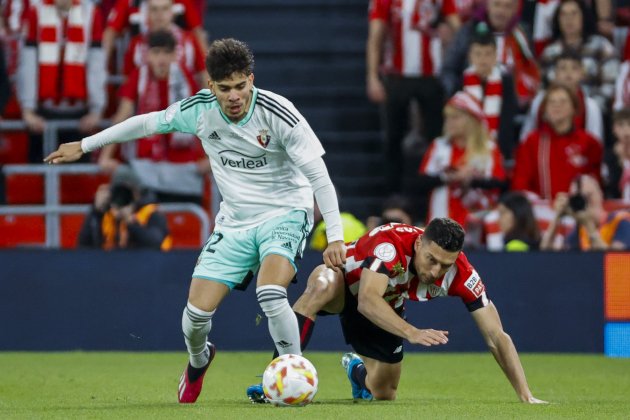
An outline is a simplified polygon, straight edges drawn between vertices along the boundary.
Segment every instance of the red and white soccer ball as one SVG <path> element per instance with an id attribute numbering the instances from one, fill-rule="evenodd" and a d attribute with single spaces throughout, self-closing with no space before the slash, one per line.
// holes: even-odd
<path id="1" fill-rule="evenodd" d="M 309 404 L 313 399 L 318 390 L 318 377 L 316 369 L 310 361 L 301 356 L 289 354 L 285 354 L 273 360 L 267 367 L 264 372 L 262 382 L 265 395 L 271 403 L 277 406 L 303 406 Z"/>

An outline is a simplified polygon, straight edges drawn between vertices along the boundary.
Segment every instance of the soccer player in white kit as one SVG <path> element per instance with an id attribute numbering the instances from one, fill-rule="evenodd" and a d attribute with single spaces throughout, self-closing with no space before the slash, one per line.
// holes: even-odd
<path id="1" fill-rule="evenodd" d="M 256 293 L 260 305 L 268 320 L 269 331 L 280 354 L 301 354 L 298 321 L 288 302 L 286 288 L 297 272 L 296 259 L 300 258 L 312 225 L 314 194 L 327 226 L 328 247 L 324 252 L 324 262 L 329 268 L 343 267 L 346 252 L 336 195 L 322 158 L 324 150 L 308 123 L 288 100 L 271 92 L 254 87 L 253 56 L 247 45 L 234 39 L 220 39 L 211 44 L 206 61 L 209 76 L 208 89 L 203 89 L 193 96 L 174 103 L 165 110 L 136 116 L 80 141 L 63 144 L 45 159 L 47 163 L 56 164 L 78 160 L 82 155 L 109 144 L 124 142 L 158 133 L 182 132 L 198 135 L 210 160 L 214 176 L 223 199 L 215 221 L 215 229 L 202 250 L 193 273 L 187 305 L 183 312 L 182 327 L 189 356 L 189 363 L 180 380 L 178 395 L 179 403 L 194 403 L 200 394 L 204 375 L 214 356 L 215 346 L 207 341 L 213 315 L 221 302 L 231 289 L 245 289 L 254 274 L 258 272 Z"/>

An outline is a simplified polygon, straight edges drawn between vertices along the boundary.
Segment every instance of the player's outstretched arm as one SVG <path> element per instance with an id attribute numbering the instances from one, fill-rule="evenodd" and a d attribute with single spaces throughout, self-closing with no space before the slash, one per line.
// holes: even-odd
<path id="1" fill-rule="evenodd" d="M 388 285 L 388 276 L 366 269 L 362 269 L 361 279 L 358 296 L 358 311 L 376 325 L 385 330 L 393 334 L 408 340 L 411 344 L 420 344 L 426 346 L 445 344 L 448 342 L 448 332 L 430 329 L 419 329 L 408 323 L 399 316 L 382 297 Z"/>
<path id="2" fill-rule="evenodd" d="M 125 142 L 152 135 L 157 133 L 157 112 L 139 115 L 132 117 L 100 132 L 96 134 L 85 138 L 78 142 L 73 142 L 60 145 L 58 149 L 45 158 L 44 162 L 52 164 L 66 163 L 76 161 L 85 153 L 90 152 L 110 144 Z"/>
<path id="3" fill-rule="evenodd" d="M 491 301 L 488 306 L 475 310 L 472 315 L 485 341 L 496 360 L 513 387 L 519 398 L 522 402 L 535 404 L 548 402 L 535 398 L 532 394 L 529 388 L 521 362 L 516 349 L 509 335 L 503 331 L 503 329 L 498 312 Z"/>

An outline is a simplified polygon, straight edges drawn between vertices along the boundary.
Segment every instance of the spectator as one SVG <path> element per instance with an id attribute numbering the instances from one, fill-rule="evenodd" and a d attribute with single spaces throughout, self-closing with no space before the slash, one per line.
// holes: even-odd
<path id="1" fill-rule="evenodd" d="M 390 0 L 371 0 L 369 12 L 369 30 L 367 44 L 367 96 L 372 102 L 384 105 L 385 121 L 386 151 L 384 160 L 386 179 L 386 189 L 391 192 L 398 192 L 402 190 L 402 177 L 404 170 L 403 154 L 401 145 L 405 132 L 409 129 L 408 108 L 413 99 L 417 100 L 422 118 L 423 132 L 424 138 L 431 139 L 438 136 L 442 126 L 441 106 L 443 99 L 443 89 L 437 77 L 441 56 L 440 41 L 432 27 L 440 13 L 455 28 L 460 26 L 453 0 L 445 0 L 440 6 L 432 1 L 402 2 Z M 382 81 L 379 69 L 382 65 L 384 79 Z"/>
<path id="2" fill-rule="evenodd" d="M 627 107 L 617 111 L 613 115 L 613 130 L 616 140 L 612 151 L 606 153 L 606 163 L 608 179 L 607 186 L 607 196 L 613 198 L 620 198 L 630 203 L 630 108 Z"/>
<path id="3" fill-rule="evenodd" d="M 146 0 L 147 9 L 148 27 L 149 32 L 136 35 L 131 40 L 125 54 L 124 67 L 123 73 L 128 76 L 134 68 L 137 68 L 146 63 L 148 35 L 150 32 L 163 31 L 168 31 L 172 33 L 176 40 L 176 48 L 177 58 L 180 62 L 191 74 L 195 75 L 196 80 L 199 85 L 205 84 L 206 77 L 205 62 L 205 58 L 199 44 L 191 33 L 181 28 L 174 24 L 173 0 Z"/>
<path id="4" fill-rule="evenodd" d="M 470 94 L 480 101 L 487 119 L 491 138 L 498 142 L 501 151 L 505 159 L 512 159 L 515 138 L 514 127 L 514 119 L 518 106 L 513 79 L 511 75 L 503 70 L 497 63 L 497 52 L 495 38 L 486 25 L 477 25 L 471 39 L 469 51 L 469 60 L 470 66 L 464 71 L 462 90 Z"/>
<path id="5" fill-rule="evenodd" d="M 584 79 L 584 69 L 580 54 L 576 51 L 572 49 L 565 49 L 556 59 L 554 69 L 555 78 L 554 82 L 568 87 L 578 99 L 578 108 L 577 108 L 574 122 L 576 127 L 584 130 L 602 143 L 604 138 L 604 127 L 601 109 L 593 98 L 589 97 L 582 88 L 581 84 Z M 545 95 L 545 91 L 540 91 L 533 101 L 521 131 L 521 140 L 523 140 L 542 124 L 541 103 Z"/>
<path id="6" fill-rule="evenodd" d="M 516 82 L 516 89 L 519 105 L 524 106 L 530 103 L 537 91 L 540 83 L 540 73 L 527 39 L 526 35 L 517 23 L 518 0 L 488 0 L 487 9 L 480 18 L 472 20 L 463 26 L 456 36 L 447 53 L 442 70 L 441 78 L 446 90 L 447 95 L 452 95 L 461 84 L 462 75 L 467 66 L 467 58 L 470 42 L 479 24 L 489 27 L 495 37 L 497 48 L 497 55 L 500 64 L 504 65 L 508 71 L 512 73 Z"/>
<path id="7" fill-rule="evenodd" d="M 108 22 L 103 37 L 103 43 L 108 58 L 113 50 L 115 38 L 127 29 L 130 29 L 132 36 L 148 32 L 147 4 L 145 0 L 116 0 L 114 7 L 108 17 Z M 208 51 L 208 46 L 207 35 L 202 25 L 201 15 L 194 4 L 191 0 L 175 0 L 173 4 L 173 11 L 176 15 L 175 22 L 182 28 L 192 32 L 202 51 Z"/>
<path id="8" fill-rule="evenodd" d="M 139 181 L 133 172 L 127 167 L 121 167 L 114 175 L 111 186 L 105 184 L 100 186 L 97 191 L 92 209 L 86 218 L 79 234 L 79 247 L 101 248 L 105 250 L 136 248 L 159 249 L 166 252 L 172 247 L 172 239 L 169 234 L 165 216 L 157 210 L 157 205 L 141 198 L 140 186 Z"/>
<path id="9" fill-rule="evenodd" d="M 504 186 L 505 178 L 502 158 L 497 146 L 489 137 L 484 114 L 479 103 L 470 94 L 459 92 L 448 101 L 444 111 L 445 121 L 444 136 L 435 139 L 425 155 L 419 170 L 420 176 L 419 185 L 426 190 L 432 190 L 427 221 L 439 217 L 449 217 L 461 224 L 465 223 L 468 213 L 489 208 L 494 204 L 498 191 Z"/>
<path id="10" fill-rule="evenodd" d="M 534 215 L 533 209 L 531 204 L 525 195 L 519 192 L 508 192 L 500 198 L 498 208 L 499 216 L 498 223 L 504 239 L 504 251 L 526 251 L 538 249 L 541 237 L 539 227 Z"/>
<path id="11" fill-rule="evenodd" d="M 613 99 L 615 82 L 617 76 L 619 72 L 619 60 L 613 45 L 604 37 L 595 33 L 595 24 L 587 7 L 582 0 L 561 0 L 554 16 L 552 26 L 553 42 L 545 48 L 540 58 L 544 79 L 547 81 L 554 80 L 553 64 L 558 56 L 567 48 L 572 48 L 580 53 L 585 71 L 585 76 L 583 87 L 586 94 L 596 100 L 603 113 L 608 109 Z"/>
<path id="12" fill-rule="evenodd" d="M 562 85 L 552 85 L 547 90 L 541 104 L 544 124 L 530 134 L 519 146 L 517 150 L 512 186 L 513 190 L 532 192 L 545 199 L 552 199 L 560 192 L 567 192 L 572 179 L 581 174 L 590 174 L 599 179 L 602 159 L 602 146 L 599 141 L 582 129 L 575 126 L 575 117 L 578 101 L 569 88 Z"/>
<path id="13" fill-rule="evenodd" d="M 577 249 L 585 251 L 592 250 L 625 250 L 630 249 L 630 213 L 626 211 L 606 212 L 603 206 L 603 193 L 597 180 L 591 176 L 579 175 L 571 183 L 570 196 L 565 193 L 558 194 L 554 202 L 556 216 L 543 236 L 540 249 L 554 249 L 553 245 L 556 232 L 560 220 L 565 214 L 576 220 L 576 227 L 566 238 L 560 249 Z"/>
<path id="14" fill-rule="evenodd" d="M 200 143 L 193 135 L 179 133 L 159 134 L 130 143 L 108 145 L 103 150 L 99 158 L 99 164 L 104 171 L 112 173 L 123 161 L 130 164 L 140 176 L 144 186 L 156 193 L 159 202 L 176 201 L 185 201 L 201 204 L 203 189 L 203 175 L 209 173 L 210 168 Z M 142 114 L 167 108 L 169 104 L 190 96 L 197 92 L 197 87 L 191 75 L 177 62 L 174 37 L 168 30 L 149 33 L 148 44 L 147 64 L 133 71 L 125 84 L 120 89 L 120 102 L 117 112 L 112 118 L 112 123 L 116 124 L 136 114 Z M 122 161 L 116 157 L 119 149 Z"/>
<path id="15" fill-rule="evenodd" d="M 623 63 L 620 68 L 619 74 L 616 80 L 615 89 L 615 93 L 613 107 L 614 110 L 619 110 L 623 108 L 630 107 L 630 59 L 626 59 Z"/>
<path id="16" fill-rule="evenodd" d="M 77 0 L 42 0 L 32 5 L 28 13 L 28 33 L 25 44 L 21 49 L 16 93 L 22 110 L 22 116 L 28 128 L 32 132 L 29 156 L 32 162 L 41 162 L 42 156 L 41 135 L 48 119 L 79 119 L 79 131 L 84 134 L 96 130 L 100 123 L 106 100 L 105 95 L 105 62 L 101 44 L 102 31 L 99 8 L 93 2 Z M 84 136 L 74 131 L 70 133 L 66 132 L 59 138 L 79 138 Z"/>
<path id="17" fill-rule="evenodd" d="M 367 222 L 367 230 L 370 231 L 378 226 L 393 223 L 401 223 L 409 225 L 413 225 L 413 220 L 414 210 L 409 199 L 401 195 L 394 194 L 391 195 L 384 201 L 382 210 L 380 216 L 369 216 Z"/>

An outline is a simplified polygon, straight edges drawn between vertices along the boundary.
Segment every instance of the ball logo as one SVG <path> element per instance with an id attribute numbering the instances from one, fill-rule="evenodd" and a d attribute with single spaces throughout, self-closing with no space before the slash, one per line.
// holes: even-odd
<path id="1" fill-rule="evenodd" d="M 377 246 L 374 250 L 374 255 L 382 261 L 385 262 L 389 262 L 393 260 L 396 256 L 396 250 L 394 246 L 390 243 L 382 243 Z"/>

